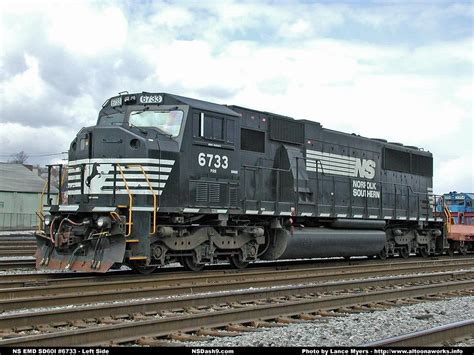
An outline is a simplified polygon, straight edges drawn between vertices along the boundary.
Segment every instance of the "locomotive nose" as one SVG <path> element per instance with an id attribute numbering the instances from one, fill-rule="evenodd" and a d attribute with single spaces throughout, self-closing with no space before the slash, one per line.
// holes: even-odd
<path id="1" fill-rule="evenodd" d="M 136 132 L 120 127 L 103 127 L 97 126 L 84 129 L 78 134 L 75 140 L 71 145 L 70 155 L 69 160 L 77 160 L 99 158 L 135 157 L 147 157 L 147 131 L 141 130 Z"/>

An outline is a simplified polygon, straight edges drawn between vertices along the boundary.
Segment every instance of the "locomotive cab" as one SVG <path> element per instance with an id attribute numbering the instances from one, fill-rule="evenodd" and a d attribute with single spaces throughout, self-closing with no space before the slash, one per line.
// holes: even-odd
<path id="1" fill-rule="evenodd" d="M 44 207 L 50 214 L 45 218 L 43 233 L 38 233 L 38 267 L 87 271 L 105 271 L 115 264 L 123 263 L 127 254 L 131 251 L 130 260 L 148 252 L 148 243 L 141 242 L 144 236 L 156 231 L 156 209 L 168 199 L 162 194 L 170 176 L 177 182 L 180 178 L 176 168 L 179 164 L 177 159 L 190 106 L 169 98 L 164 99 L 164 95 L 144 93 L 140 95 L 123 95 L 112 98 L 104 103 L 95 126 L 83 128 L 70 145 L 67 188 L 68 198 L 67 204 L 51 205 Z M 167 205 L 172 207 L 174 198 L 169 198 Z M 141 223 L 133 225 L 133 217 Z M 155 212 L 150 219 L 149 210 Z"/>

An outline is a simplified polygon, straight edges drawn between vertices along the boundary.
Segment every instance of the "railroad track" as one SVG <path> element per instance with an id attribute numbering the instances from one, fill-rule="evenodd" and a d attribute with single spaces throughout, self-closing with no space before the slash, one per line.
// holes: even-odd
<path id="1" fill-rule="evenodd" d="M 474 319 L 469 320 L 460 321 L 428 329 L 381 340 L 379 341 L 368 343 L 361 346 L 367 347 L 397 347 L 420 346 L 425 346 L 444 345 L 449 344 L 467 337 L 474 338 Z"/>
<path id="2" fill-rule="evenodd" d="M 432 262 L 428 261 L 396 264 L 364 264 L 355 269 L 351 266 L 344 266 L 326 267 L 318 269 L 313 267 L 302 267 L 289 268 L 276 271 L 273 267 L 244 271 L 226 270 L 218 272 L 196 273 L 173 273 L 143 277 L 138 277 L 134 275 L 121 275 L 105 277 L 91 277 L 67 279 L 54 279 L 11 281 L 0 282 L 0 311 L 8 311 L 24 308 L 63 306 L 92 302 L 100 302 L 121 301 L 135 298 L 156 297 L 164 297 L 196 293 L 239 290 L 252 287 L 256 288 L 309 283 L 320 283 L 326 281 L 357 279 L 372 277 L 381 277 L 389 275 L 418 274 L 411 278 L 414 282 L 420 273 L 447 272 L 453 275 L 472 277 L 474 270 L 468 270 L 459 272 L 455 271 L 474 267 L 474 259 L 467 258 L 463 260 L 443 260 L 443 262 Z M 14 279 L 16 275 L 8 275 Z"/>
<path id="3" fill-rule="evenodd" d="M 434 295 L 450 297 L 474 293 L 474 280 L 470 277 L 448 273 L 433 275 L 401 276 L 376 280 L 364 280 L 308 285 L 276 287 L 225 293 L 202 294 L 198 295 L 114 304 L 63 309 L 47 312 L 33 312 L 1 317 L 1 326 L 4 336 L 13 338 L 0 340 L 0 346 L 64 346 L 79 345 L 86 346 L 133 342 L 143 345 L 151 345 L 162 342 L 161 338 L 170 336 L 174 339 L 192 340 L 197 336 L 202 340 L 204 336 L 219 336 L 218 332 L 215 328 L 225 327 L 228 331 L 243 331 L 254 330 L 261 326 L 272 326 L 303 321 L 316 321 L 328 316 L 333 317 L 351 313 L 382 310 L 392 306 L 411 304 L 427 300 L 432 300 Z M 181 334 L 196 331 L 196 335 Z M 6 326 L 16 328 L 12 330 L 5 330 Z M 31 334 L 39 331 L 43 334 Z M 219 335 L 227 335 L 225 331 Z"/>
<path id="4" fill-rule="evenodd" d="M 61 272 L 16 274 L 0 275 L 0 289 L 10 287 L 32 286 L 36 282 L 38 286 L 52 285 L 58 283 L 65 285 L 70 283 L 85 282 L 112 281 L 129 279 L 133 281 L 160 281 L 167 282 L 171 279 L 180 281 L 189 279 L 195 281 L 217 277 L 224 274 L 245 275 L 250 275 L 254 273 L 282 271 L 300 273 L 306 270 L 324 272 L 350 273 L 357 270 L 370 272 L 374 270 L 383 271 L 407 269 L 405 271 L 412 271 L 419 267 L 427 271 L 445 270 L 448 266 L 455 270 L 463 267 L 469 268 L 474 266 L 474 257 L 457 258 L 445 257 L 441 259 L 425 259 L 411 260 L 395 259 L 391 261 L 384 261 L 364 260 L 347 262 L 320 260 L 305 260 L 290 263 L 286 262 L 258 263 L 250 265 L 247 269 L 241 270 L 232 269 L 227 265 L 214 265 L 203 271 L 197 273 L 184 271 L 182 267 L 171 267 L 163 268 L 159 271 L 147 276 L 139 275 L 127 270 L 113 271 L 106 274 L 71 272 Z"/>
<path id="5" fill-rule="evenodd" d="M 34 236 L 26 236 L 21 235 L 17 236 L 0 236 L 0 257 L 4 257 L 27 256 L 32 256 L 35 254 L 37 245 Z"/>
<path id="6" fill-rule="evenodd" d="M 21 269 L 28 269 L 35 268 L 36 263 L 34 259 L 12 259 L 8 260 L 0 260 L 0 270 Z M 2 280 L 5 276 L 6 275 L 0 275 L 0 280 Z"/>

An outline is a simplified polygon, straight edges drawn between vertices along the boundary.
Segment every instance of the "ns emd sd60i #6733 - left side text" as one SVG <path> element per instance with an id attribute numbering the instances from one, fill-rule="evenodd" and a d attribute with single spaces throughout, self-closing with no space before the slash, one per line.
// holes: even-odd
<path id="1" fill-rule="evenodd" d="M 164 93 L 120 94 L 107 100 L 100 111 L 96 125 L 82 129 L 71 143 L 67 171 L 67 200 L 54 205 L 49 197 L 43 211 L 43 227 L 38 234 L 37 268 L 104 272 L 124 264 L 143 274 L 172 262 L 179 262 L 188 270 L 199 270 L 206 264 L 224 260 L 241 269 L 251 261 L 317 257 L 386 256 L 397 255 L 408 257 L 412 252 L 424 256 L 444 252 L 447 245 L 442 219 L 433 216 L 432 154 L 419 148 L 325 129 L 318 123 L 235 106 L 227 106 Z"/>

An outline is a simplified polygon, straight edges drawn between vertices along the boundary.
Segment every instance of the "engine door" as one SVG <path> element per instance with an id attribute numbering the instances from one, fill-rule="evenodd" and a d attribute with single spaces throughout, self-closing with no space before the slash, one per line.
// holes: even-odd
<path id="1" fill-rule="evenodd" d="M 196 110 L 193 114 L 193 133 L 192 146 L 187 155 L 189 159 L 187 169 L 189 173 L 189 205 L 201 208 L 218 209 L 217 213 L 227 213 L 227 209 L 235 209 L 239 207 L 240 153 L 239 149 L 240 143 L 240 138 L 238 134 L 240 127 L 239 118 L 211 112 Z"/>

